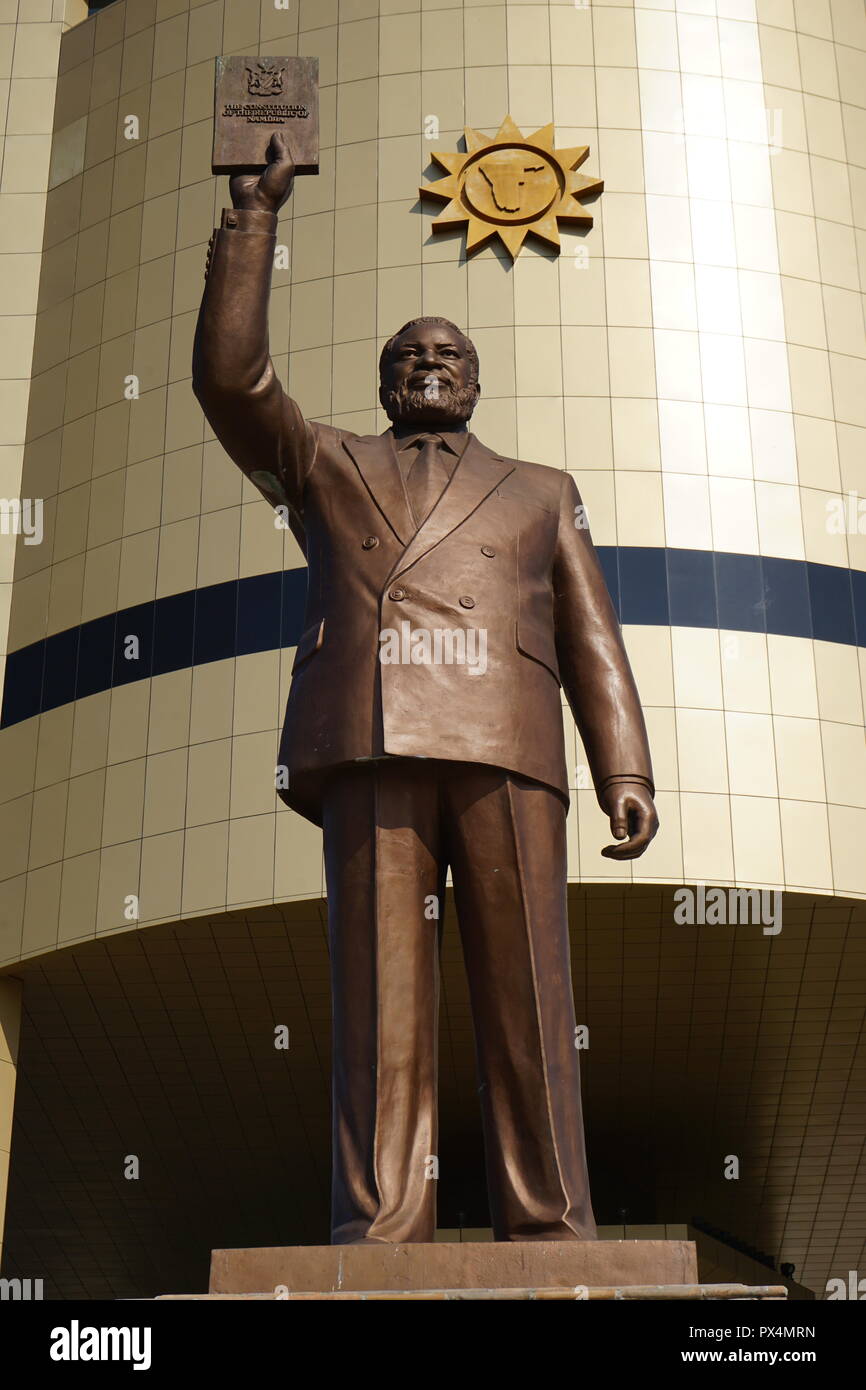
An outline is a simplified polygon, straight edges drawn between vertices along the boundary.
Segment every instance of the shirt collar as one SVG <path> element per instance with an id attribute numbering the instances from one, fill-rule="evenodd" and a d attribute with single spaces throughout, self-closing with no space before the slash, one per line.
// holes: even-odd
<path id="1" fill-rule="evenodd" d="M 469 431 L 438 431 L 430 429 L 414 431 L 405 435 L 393 435 L 395 448 L 400 452 L 413 446 L 421 434 L 432 434 L 437 436 L 448 450 L 459 458 L 461 457 L 469 438 Z"/>

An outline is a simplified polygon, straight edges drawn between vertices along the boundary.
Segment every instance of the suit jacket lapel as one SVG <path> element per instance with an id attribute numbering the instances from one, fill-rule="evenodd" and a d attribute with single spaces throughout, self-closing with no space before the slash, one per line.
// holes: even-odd
<path id="1" fill-rule="evenodd" d="M 462 456 L 449 482 L 436 505 L 412 539 L 392 571 L 391 578 L 396 577 L 417 561 L 464 521 L 505 478 L 514 471 L 515 465 L 495 454 L 470 434 Z"/>
<path id="2" fill-rule="evenodd" d="M 377 437 L 359 437 L 349 441 L 343 439 L 343 445 L 355 463 L 367 488 L 380 511 L 400 543 L 406 546 L 416 529 L 408 504 L 395 452 L 390 439 L 390 430 Z"/>

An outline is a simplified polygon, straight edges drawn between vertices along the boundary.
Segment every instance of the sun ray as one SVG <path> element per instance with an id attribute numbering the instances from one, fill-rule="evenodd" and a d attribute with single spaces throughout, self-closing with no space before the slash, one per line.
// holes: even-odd
<path id="1" fill-rule="evenodd" d="M 467 222 L 466 250 L 468 254 L 495 235 L 498 229 L 489 225 L 474 217 L 470 217 Z"/>
<path id="2" fill-rule="evenodd" d="M 533 234 L 549 242 L 556 247 L 560 247 L 560 239 L 557 221 L 557 216 L 562 215 L 557 212 L 552 211 L 544 217 L 534 222 L 531 229 Z"/>
<path id="3" fill-rule="evenodd" d="M 449 200 L 459 196 L 459 183 L 453 175 L 448 176 L 422 187 L 422 192 L 429 195 Z"/>
<path id="4" fill-rule="evenodd" d="M 551 153 L 554 153 L 554 142 L 555 134 L 553 122 L 527 136 L 518 138 L 525 139 L 527 143 L 541 147 Z M 562 152 L 557 152 L 557 158 L 561 159 Z"/>
<path id="5" fill-rule="evenodd" d="M 583 163 L 589 154 L 590 146 L 578 146 L 555 151 L 556 158 L 561 165 L 569 170 L 573 170 Z"/>
<path id="6" fill-rule="evenodd" d="M 524 138 L 518 127 L 513 121 L 510 115 L 506 115 L 498 132 L 494 137 L 494 143 L 499 144 L 503 142 L 510 142 L 514 141 L 521 142 Z"/>
<path id="7" fill-rule="evenodd" d="M 434 229 L 449 228 L 466 223 L 467 219 L 466 211 L 459 203 L 452 201 L 443 209 L 439 211 L 432 225 Z"/>
<path id="8" fill-rule="evenodd" d="M 482 133 L 470 127 L 464 127 L 464 137 L 466 141 L 467 148 L 467 152 L 471 153 L 479 149 L 486 147 L 490 142 L 489 137 L 484 136 Z M 465 156 L 460 156 L 458 151 L 457 157 L 465 161 Z"/>
<path id="9" fill-rule="evenodd" d="M 433 151 L 430 158 L 446 172 L 444 177 L 434 179 L 419 188 L 421 197 L 428 195 L 445 203 L 431 224 L 433 232 L 446 231 L 465 226 L 467 256 L 497 235 L 514 260 L 531 233 L 558 252 L 561 248 L 559 222 L 590 227 L 594 216 L 581 205 L 581 200 L 603 191 L 603 179 L 574 172 L 589 156 L 589 145 L 556 149 L 554 124 L 548 124 L 525 136 L 510 116 L 506 115 L 493 138 L 471 127 L 464 127 L 465 151 Z"/>
<path id="10" fill-rule="evenodd" d="M 446 152 L 432 151 L 431 158 L 441 165 L 440 166 L 448 170 L 450 176 L 458 174 L 465 160 L 465 156 L 460 152 Z"/>

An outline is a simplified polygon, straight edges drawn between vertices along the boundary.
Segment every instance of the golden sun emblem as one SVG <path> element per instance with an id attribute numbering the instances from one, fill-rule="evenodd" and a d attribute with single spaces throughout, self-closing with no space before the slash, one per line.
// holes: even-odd
<path id="1" fill-rule="evenodd" d="M 603 190 L 603 179 L 585 177 L 574 172 L 589 155 L 589 145 L 555 150 L 553 123 L 525 137 L 508 115 L 492 140 L 470 127 L 464 128 L 466 152 L 432 152 L 432 157 L 448 175 L 420 188 L 420 194 L 442 199 L 448 204 L 431 224 L 435 232 L 467 224 L 466 252 L 471 253 L 497 233 L 514 259 L 529 233 L 560 249 L 558 221 L 592 225 L 592 215 L 579 206 L 578 200 Z"/>

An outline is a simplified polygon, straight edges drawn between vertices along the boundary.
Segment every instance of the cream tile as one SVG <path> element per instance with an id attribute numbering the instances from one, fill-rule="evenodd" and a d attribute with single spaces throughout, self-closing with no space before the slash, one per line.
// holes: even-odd
<path id="1" fill-rule="evenodd" d="M 773 182 L 770 150 L 757 144 L 729 139 L 728 144 L 732 198 L 735 204 L 752 205 L 768 208 L 773 205 Z M 776 147 L 772 151 L 773 160 L 777 157 L 778 151 Z"/>
<path id="2" fill-rule="evenodd" d="M 663 500 L 663 481 L 658 474 L 646 472 L 629 472 L 617 470 L 616 479 L 616 490 L 617 540 L 620 545 L 664 546 L 665 540 L 665 515 L 667 504 L 666 492 Z"/>
<path id="3" fill-rule="evenodd" d="M 660 466 L 660 448 L 661 410 L 662 404 L 653 399 L 634 399 L 621 397 L 611 400 L 609 408 L 612 428 L 613 462 L 617 470 L 657 472 Z"/>
<path id="4" fill-rule="evenodd" d="M 656 790 L 663 788 L 673 790 L 677 788 L 679 775 L 675 713 L 672 709 L 664 709 L 649 707 L 644 702 L 643 707 L 652 758 L 653 773 Z M 642 692 L 642 700 L 646 699 Z"/>
<path id="5" fill-rule="evenodd" d="M 771 706 L 767 644 L 765 634 L 723 630 L 719 632 L 724 705 L 727 711 L 738 711 L 764 715 L 769 714 Z"/>
<path id="6" fill-rule="evenodd" d="M 821 97 L 806 94 L 803 99 L 808 145 L 810 152 L 827 158 L 845 160 L 845 141 L 841 117 L 840 103 Z"/>
<path id="7" fill-rule="evenodd" d="M 276 812 L 236 819 L 230 822 L 227 887 L 227 897 L 229 905 L 273 900 L 274 890 L 275 826 Z"/>
<path id="8" fill-rule="evenodd" d="M 752 409 L 749 414 L 754 462 L 754 476 L 762 481 L 786 483 L 795 483 L 797 479 L 796 450 L 792 415 L 780 411 Z M 747 369 L 752 367 L 749 361 Z"/>
<path id="9" fill-rule="evenodd" d="M 680 134 L 683 130 L 683 109 L 681 79 L 678 73 L 643 69 L 641 73 L 640 94 L 642 124 L 643 130 Z"/>
<path id="10" fill-rule="evenodd" d="M 141 682 L 116 687 L 111 691 L 108 762 L 112 764 L 143 756 L 147 748 L 148 726 L 151 691 L 151 682 Z"/>
<path id="11" fill-rule="evenodd" d="M 726 792 L 728 788 L 724 717 L 721 712 L 704 709 L 678 709 L 676 713 L 679 774 L 679 785 L 684 792 Z"/>
<path id="12" fill-rule="evenodd" d="M 833 875 L 835 891 L 842 894 L 848 893 L 862 896 L 866 890 L 866 869 L 862 850 L 863 837 L 866 832 L 866 811 L 831 805 L 828 810 L 833 862 Z"/>
<path id="13" fill-rule="evenodd" d="M 664 69 L 675 73 L 680 68 L 677 38 L 677 24 L 675 15 L 656 8 L 650 9 L 635 8 L 634 15 L 637 65 L 643 69 Z"/>
<path id="14" fill-rule="evenodd" d="M 536 459 L 554 467 L 566 467 L 563 412 L 553 408 L 550 397 L 521 397 L 516 400 L 517 420 L 517 445 L 519 457 L 527 459 Z"/>
<path id="15" fill-rule="evenodd" d="M 616 545 L 618 540 L 615 488 L 612 474 L 598 471 L 575 475 L 579 485 L 579 493 L 591 530 L 592 539 L 596 545 Z"/>
<path id="16" fill-rule="evenodd" d="M 673 664 L 670 629 L 661 627 L 638 626 L 626 624 L 622 627 L 623 637 L 644 707 L 651 706 L 667 706 L 674 704 L 673 673 Z"/>
<path id="17" fill-rule="evenodd" d="M 654 330 L 654 343 L 656 370 L 659 397 L 664 399 L 698 401 L 702 399 L 701 369 L 698 335 L 693 333 L 678 332 L 670 330 Z"/>
<path id="18" fill-rule="evenodd" d="M 607 396 L 610 392 L 607 335 L 603 328 L 591 327 L 583 328 L 568 326 L 561 330 L 562 354 L 562 388 L 567 395 L 584 396 Z"/>
<path id="19" fill-rule="evenodd" d="M 181 915 L 184 835 L 179 831 L 172 834 L 164 834 L 145 838 L 141 843 L 140 908 L 142 922 L 171 919 Z"/>
<path id="20" fill-rule="evenodd" d="M 779 256 L 779 269 L 782 274 L 812 280 L 820 279 L 816 225 L 814 219 L 797 213 L 777 210 L 776 216 Z"/>
<path id="21" fill-rule="evenodd" d="M 652 330 L 648 328 L 632 328 L 611 326 L 608 332 L 611 394 L 621 397 L 656 397 L 656 388 Z"/>
<path id="22" fill-rule="evenodd" d="M 54 949 L 57 938 L 61 878 L 61 866 L 59 862 L 29 873 L 27 877 L 27 892 L 22 931 L 21 956 L 36 954 Z"/>
<path id="23" fill-rule="evenodd" d="M 706 333 L 699 333 L 700 366 L 705 401 L 715 404 L 744 406 L 747 400 L 746 369 L 744 354 L 749 345 L 729 335 Z"/>
<path id="24" fill-rule="evenodd" d="M 734 865 L 737 884 L 783 886 L 784 876 L 780 814 L 778 800 L 752 795 L 745 796 L 731 795 L 731 817 Z M 760 937 L 765 926 L 772 931 L 780 925 L 771 918 L 772 904 L 759 906 L 760 923 L 753 918 L 737 927 L 739 933 L 753 932 Z M 784 930 L 784 917 L 781 925 Z"/>
<path id="25" fill-rule="evenodd" d="M 659 400 L 659 429 L 660 457 L 665 473 L 706 473 L 706 435 L 702 404 L 685 400 Z"/>
<path id="26" fill-rule="evenodd" d="M 276 815 L 274 893 L 279 898 L 299 898 L 321 895 L 324 891 L 324 881 L 322 857 L 322 835 L 318 828 L 289 810 L 281 811 Z"/>
<path id="27" fill-rule="evenodd" d="M 650 203 L 638 194 L 624 193 L 605 194 L 603 203 L 596 203 L 593 214 L 602 227 L 605 255 L 610 257 L 633 258 L 641 259 L 647 257 L 648 233 L 647 229 L 650 215 Z M 653 210 L 660 224 L 657 239 L 659 243 L 663 232 L 667 233 L 670 217 L 674 216 L 667 208 L 661 209 L 657 207 Z M 654 246 L 653 255 L 662 255 L 661 251 Z M 661 222 L 661 213 L 670 214 Z"/>
<path id="28" fill-rule="evenodd" d="M 644 175 L 647 195 L 687 198 L 689 190 L 685 152 L 685 139 L 683 133 L 652 131 L 645 127 L 642 134 Z M 647 74 L 641 72 L 641 85 L 646 80 Z"/>
<path id="29" fill-rule="evenodd" d="M 801 486 L 835 490 L 842 489 L 835 428 L 833 422 L 796 414 L 793 418 L 796 440 L 798 476 Z"/>
<path id="30" fill-rule="evenodd" d="M 762 554 L 783 558 L 803 559 L 805 555 L 798 489 L 791 485 L 756 482 L 755 491 L 760 548 Z"/>
<path id="31" fill-rule="evenodd" d="M 818 702 L 814 654 L 814 644 L 806 639 L 768 634 L 767 638 L 773 710 L 775 714 L 809 718 L 818 718 Z"/>
<path id="32" fill-rule="evenodd" d="M 821 719 L 860 726 L 863 722 L 863 699 L 860 685 L 857 649 L 840 643 L 814 641 L 814 655 L 818 704 Z"/>
<path id="33" fill-rule="evenodd" d="M 208 824 L 228 818 L 230 809 L 231 763 L 232 742 L 228 738 L 195 745 L 189 751 L 186 808 L 186 822 L 187 826 Z"/>
<path id="34" fill-rule="evenodd" d="M 146 762 L 143 757 L 111 765 L 106 772 L 103 821 L 101 840 L 106 845 L 121 843 L 137 839 L 142 835 Z"/>
<path id="35" fill-rule="evenodd" d="M 185 835 L 183 871 L 182 910 L 185 915 L 226 906 L 226 881 L 228 846 L 228 823 L 220 822 L 188 829 Z"/>
<path id="36" fill-rule="evenodd" d="M 730 174 L 727 141 L 717 134 L 703 136 L 687 134 L 686 139 L 686 153 L 689 193 L 692 198 L 730 200 Z"/>
<path id="37" fill-rule="evenodd" d="M 748 412 L 744 407 L 706 404 L 704 408 L 706 431 L 708 472 L 717 476 L 751 478 L 753 470 Z"/>
<path id="38" fill-rule="evenodd" d="M 821 277 L 815 274 L 814 278 L 822 278 L 825 282 L 855 291 L 859 289 L 859 276 L 855 238 L 852 228 L 818 217 L 815 224 L 821 269 Z"/>
<path id="39" fill-rule="evenodd" d="M 77 700 L 75 706 L 70 771 L 72 777 L 105 766 L 107 755 L 111 698 L 109 690 Z"/>
<path id="40" fill-rule="evenodd" d="M 280 726 L 282 713 L 279 695 L 280 653 L 275 651 L 259 653 L 240 658 L 236 664 L 233 715 L 233 727 L 236 735 L 267 730 L 275 730 Z"/>
<path id="41" fill-rule="evenodd" d="M 835 493 L 802 488 L 800 493 L 806 558 L 812 562 L 848 567 L 848 538 L 843 528 L 848 525 L 849 500 Z"/>
<path id="42" fill-rule="evenodd" d="M 817 720 L 776 716 L 773 719 L 779 794 L 783 799 L 819 802 L 826 799 L 820 727 Z"/>
<path id="43" fill-rule="evenodd" d="M 191 690 L 193 671 L 188 668 L 154 677 L 150 685 L 150 708 L 147 751 L 150 755 L 187 747 L 190 735 L 190 718 Z"/>
<path id="44" fill-rule="evenodd" d="M 68 857 L 96 849 L 100 846 L 104 804 L 105 770 L 98 770 L 73 779 L 69 782 L 64 853 Z"/>
<path id="45" fill-rule="evenodd" d="M 37 791 L 32 800 L 32 811 L 21 799 L 7 803 L 5 810 L 15 813 L 6 853 L 10 854 L 8 874 L 41 867 L 57 861 L 63 857 L 63 843 L 66 819 L 67 787 L 61 783 L 59 787 L 50 787 Z"/>
<path id="46" fill-rule="evenodd" d="M 682 197 L 662 196 L 648 192 L 645 202 L 648 253 L 653 261 L 693 262 L 692 240 L 692 227 L 688 200 Z M 608 246 L 609 254 L 635 255 L 648 254 L 641 249 L 616 251 Z M 618 195 L 622 197 L 635 195 Z"/>
<path id="47" fill-rule="evenodd" d="M 821 721 L 821 729 L 827 797 L 830 802 L 851 807 L 863 807 L 866 796 L 866 749 L 862 727 Z"/>
<path id="48" fill-rule="evenodd" d="M 609 470 L 613 465 L 610 404 L 605 398 L 566 398 L 564 402 L 565 444 L 568 467 L 574 470 L 583 471 L 590 469 Z"/>
<path id="49" fill-rule="evenodd" d="M 833 393 L 837 417 L 845 423 L 866 427 L 866 360 L 844 355 L 838 352 L 830 352 L 829 359 Z"/>
<path id="50" fill-rule="evenodd" d="M 676 696 L 677 705 L 701 709 L 720 710 L 723 703 L 718 631 L 710 629 L 671 627 L 671 634 Z"/>
<path id="51" fill-rule="evenodd" d="M 58 926 L 58 945 L 92 937 L 95 931 L 97 910 L 100 854 L 93 852 L 64 861 L 62 871 Z"/>
<path id="52" fill-rule="evenodd" d="M 692 241 L 695 262 L 723 266 L 752 263 L 745 250 L 741 253 L 735 233 L 734 209 L 713 200 L 692 198 L 689 203 Z M 761 212 L 752 208 L 753 212 Z"/>
<path id="53" fill-rule="evenodd" d="M 829 892 L 833 881 L 830 848 L 827 807 L 819 803 L 785 799 L 779 802 L 786 884 L 793 888 L 818 888 Z"/>
<path id="54" fill-rule="evenodd" d="M 179 829 L 183 826 L 185 817 L 187 773 L 187 750 L 182 748 L 173 751 L 151 756 L 147 760 L 145 792 L 143 833 L 145 837 Z"/>
<path id="55" fill-rule="evenodd" d="M 698 327 L 698 303 L 704 304 L 696 285 L 696 277 L 704 273 L 704 268 L 697 268 L 687 264 L 653 259 L 649 265 L 651 279 L 653 324 L 656 329 L 693 330 Z M 702 327 L 711 327 L 708 323 L 702 321 Z M 729 330 L 736 331 L 736 326 Z"/>
<path id="56" fill-rule="evenodd" d="M 709 488 L 706 478 L 666 472 L 662 481 L 664 504 L 665 532 L 666 543 L 670 546 L 691 549 L 712 549 Z"/>
<path id="57" fill-rule="evenodd" d="M 599 127 L 621 129 L 641 129 L 641 94 L 636 70 L 625 67 L 607 67 L 597 66 L 596 71 L 596 89 L 598 120 Z"/>
<path id="58" fill-rule="evenodd" d="M 732 796 L 776 797 L 777 789 L 772 719 L 769 715 L 726 711 L 725 724 L 728 764 Z"/>
<path id="59" fill-rule="evenodd" d="M 825 159 L 813 154 L 810 159 L 811 177 L 816 206 L 828 220 L 846 223 L 852 223 L 852 191 L 848 168 L 838 161 Z"/>
<path id="60" fill-rule="evenodd" d="M 834 415 L 830 370 L 828 354 L 814 349 L 790 345 L 788 351 L 792 408 L 796 413 L 832 419 Z"/>
<path id="61" fill-rule="evenodd" d="M 644 188 L 644 174 L 641 133 L 636 131 L 602 130 L 598 134 L 598 157 L 599 167 L 604 169 L 605 189 L 612 192 L 642 192 Z"/>
<path id="62" fill-rule="evenodd" d="M 688 882 L 732 882 L 734 873 L 730 804 L 728 796 L 683 792 L 680 796 L 682 823 L 684 876 Z"/>
<path id="63" fill-rule="evenodd" d="M 694 290 L 697 308 L 697 320 L 692 324 L 670 325 L 684 327 L 693 326 L 708 334 L 726 334 L 741 335 L 744 331 L 740 303 L 740 281 L 735 267 L 696 265 L 694 269 Z"/>

